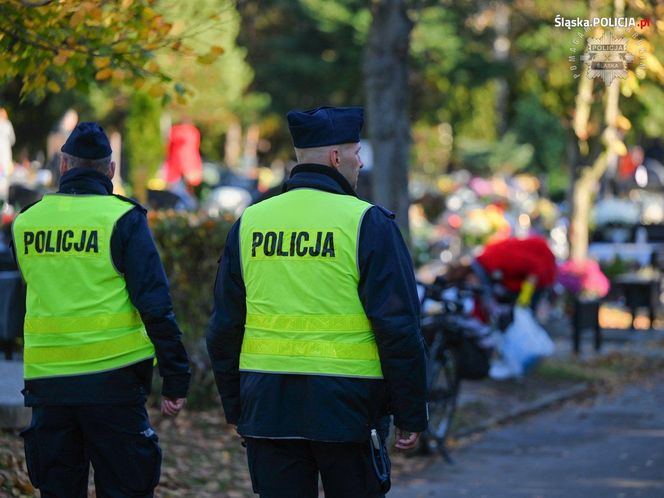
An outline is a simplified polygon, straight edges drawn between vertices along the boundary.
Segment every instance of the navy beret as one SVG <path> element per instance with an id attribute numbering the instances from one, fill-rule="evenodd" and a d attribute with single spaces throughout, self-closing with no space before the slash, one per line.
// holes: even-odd
<path id="1" fill-rule="evenodd" d="M 61 151 L 75 157 L 92 160 L 105 158 L 111 156 L 112 150 L 108 139 L 102 127 L 98 124 L 94 122 L 81 122 L 74 129 L 61 149 Z"/>
<path id="2" fill-rule="evenodd" d="M 360 141 L 360 133 L 363 123 L 363 107 L 320 107 L 305 111 L 288 111 L 287 118 L 290 131 L 295 148 L 308 148 L 349 143 L 356 143 Z"/>

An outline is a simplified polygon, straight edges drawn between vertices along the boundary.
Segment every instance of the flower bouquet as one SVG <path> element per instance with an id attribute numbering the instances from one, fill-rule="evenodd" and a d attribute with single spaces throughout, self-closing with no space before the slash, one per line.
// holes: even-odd
<path id="1" fill-rule="evenodd" d="M 558 277 L 558 282 L 566 291 L 577 299 L 582 301 L 597 300 L 606 296 L 610 289 L 610 284 L 608 278 L 601 270 L 599 265 L 596 261 L 590 260 L 579 261 L 569 260 L 559 266 Z"/>

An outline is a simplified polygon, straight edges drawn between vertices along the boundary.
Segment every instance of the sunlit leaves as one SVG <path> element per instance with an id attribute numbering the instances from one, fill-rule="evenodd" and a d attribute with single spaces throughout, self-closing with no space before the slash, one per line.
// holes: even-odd
<path id="1" fill-rule="evenodd" d="M 90 81 L 103 82 L 117 86 L 133 81 L 150 80 L 154 88 L 150 93 L 162 95 L 174 93 L 174 84 L 155 59 L 156 52 L 199 53 L 187 45 L 187 40 L 195 26 L 168 22 L 159 12 L 156 0 L 62 0 L 47 2 L 24 2 L 17 0 L 0 1 L 0 83 L 16 78 L 22 81 L 22 96 L 30 95 L 41 99 L 47 92 L 57 93 L 63 89 L 82 88 Z M 215 46 L 200 53 L 201 61 L 210 64 L 223 53 L 223 48 Z M 185 92 L 177 92 L 182 97 Z"/>
<path id="2" fill-rule="evenodd" d="M 95 79 L 99 81 L 107 80 L 107 79 L 111 78 L 113 73 L 112 69 L 108 68 L 104 68 L 99 71 L 95 74 Z"/>
<path id="3" fill-rule="evenodd" d="M 156 58 L 160 65 L 173 79 L 173 98 L 166 108 L 174 121 L 193 120 L 202 133 L 201 150 L 208 158 L 220 158 L 224 151 L 219 145 L 221 135 L 225 133 L 230 122 L 255 122 L 264 103 L 257 101 L 256 94 L 247 91 L 253 78 L 253 71 L 246 59 L 247 50 L 237 43 L 241 19 L 234 0 L 189 0 L 162 10 L 165 18 L 175 26 L 179 22 L 193 26 L 192 19 L 197 19 L 196 26 L 201 26 L 194 35 L 183 40 L 184 47 L 175 57 L 163 52 Z M 206 23 L 221 28 L 204 30 Z M 200 55 L 206 64 L 201 64 L 196 60 Z"/>
<path id="4" fill-rule="evenodd" d="M 111 58 L 109 57 L 96 57 L 94 60 L 94 64 L 98 69 L 102 69 L 108 67 L 111 63 Z"/>
<path id="5" fill-rule="evenodd" d="M 216 56 L 217 57 L 223 54 L 225 50 L 224 49 L 223 47 L 219 46 L 212 46 L 210 50 L 210 52 L 211 54 Z"/>
<path id="6" fill-rule="evenodd" d="M 61 89 L 60 85 L 54 81 L 50 81 L 46 84 L 47 90 L 53 93 L 59 93 Z"/>

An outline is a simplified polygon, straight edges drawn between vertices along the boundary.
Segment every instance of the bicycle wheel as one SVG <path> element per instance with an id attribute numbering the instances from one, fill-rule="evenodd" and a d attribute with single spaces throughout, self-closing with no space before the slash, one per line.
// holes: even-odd
<path id="1" fill-rule="evenodd" d="M 432 360 L 429 393 L 429 424 L 428 433 L 431 441 L 439 447 L 444 446 L 446 438 L 449 433 L 455 412 L 457 399 L 459 381 L 455 356 L 451 349 L 442 347 Z"/>

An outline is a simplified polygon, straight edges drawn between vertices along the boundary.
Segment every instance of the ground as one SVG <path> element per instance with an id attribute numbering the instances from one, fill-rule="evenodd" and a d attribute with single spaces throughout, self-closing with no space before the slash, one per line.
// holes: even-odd
<path id="1" fill-rule="evenodd" d="M 411 487 L 395 489 L 389 496 L 417 497 L 436 496 L 439 488 L 447 490 L 445 496 L 481 496 L 474 491 L 464 494 L 462 483 L 485 483 L 488 496 L 558 496 L 545 486 L 547 478 L 558 481 L 578 467 L 589 473 L 586 482 L 577 475 L 574 481 L 585 486 L 606 485 L 611 492 L 600 496 L 647 496 L 664 496 L 664 489 L 655 488 L 663 483 L 647 472 L 654 464 L 661 474 L 661 462 L 664 421 L 653 407 L 664 405 L 664 391 L 646 382 L 657 372 L 664 372 L 663 343 L 639 342 L 631 344 L 608 345 L 604 354 L 580 360 L 563 355 L 543 363 L 536 373 L 518 381 L 498 382 L 490 380 L 464 383 L 451 451 L 456 464 L 450 467 L 437 456 L 423 457 L 393 453 L 395 484 L 411 483 Z M 236 435 L 224 424 L 219 406 L 203 411 L 186 410 L 175 420 L 167 419 L 152 410 L 152 420 L 159 435 L 165 457 L 157 497 L 239 498 L 252 496 L 244 451 Z M 1 431 L 0 436 L 0 496 L 37 496 L 27 478 L 21 441 L 17 431 Z M 533 482 L 520 494 L 501 494 L 491 487 L 491 478 L 500 492 L 506 492 L 503 484 L 505 471 L 520 483 L 532 474 Z M 555 396 L 573 393 L 573 406 L 557 411 L 563 400 Z M 610 481 L 601 471 L 606 466 L 619 481 Z M 654 454 L 638 451 L 648 441 Z M 649 492 L 654 488 L 661 494 L 628 494 L 637 491 Z M 527 417 L 528 413 L 545 409 L 545 414 Z M 596 465 L 587 468 L 579 465 L 596 460 Z M 421 483 L 424 495 L 412 484 Z M 633 423 L 629 430 L 616 431 Z M 627 398 L 614 398 L 619 393 Z M 617 473 L 624 468 L 628 474 Z"/>
<path id="2" fill-rule="evenodd" d="M 661 409 L 664 398 L 664 376 L 660 375 L 627 387 L 619 393 L 613 392 L 534 417 L 520 423 L 484 434 L 456 454 L 456 463 L 452 466 L 437 463 L 415 477 L 404 476 L 390 494 L 390 498 L 461 497 L 485 498 L 520 497 L 551 498 L 555 497 L 584 498 L 591 496 L 625 498 L 637 497 L 658 498 L 664 496 L 664 413 Z"/>
<path id="3" fill-rule="evenodd" d="M 159 498 L 193 497 L 202 498 L 222 497 L 231 498 L 240 498 L 252 496 L 244 449 L 239 439 L 225 424 L 220 409 L 212 409 L 204 411 L 184 411 L 175 420 L 162 417 L 156 410 L 151 410 L 151 418 L 159 436 L 164 456 L 161 480 L 155 496 Z M 2 431 L 0 435 L 0 496 L 29 497 L 38 496 L 30 484 L 25 467 L 22 442 L 17 431 Z M 95 497 L 91 483 L 89 497 Z"/>

